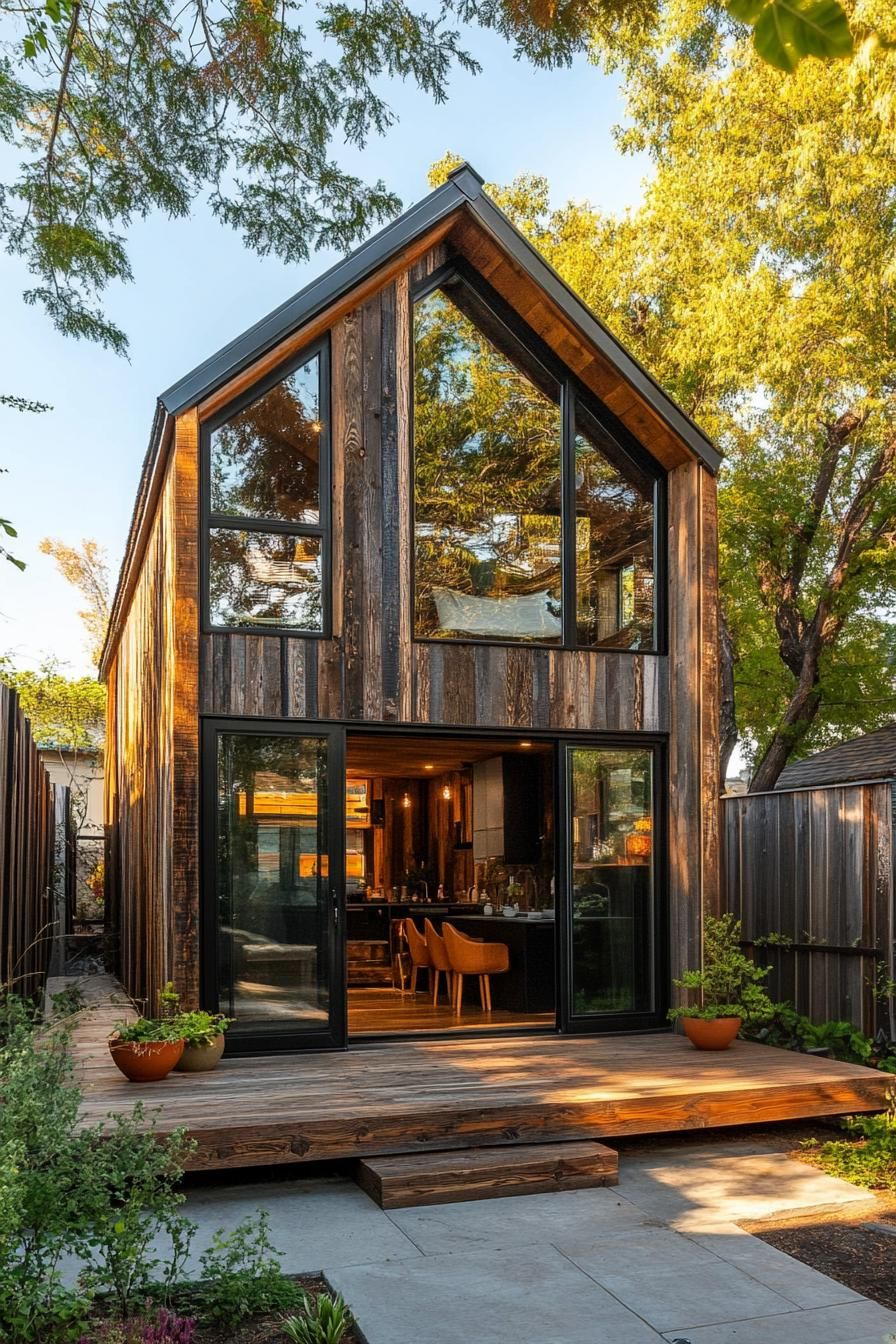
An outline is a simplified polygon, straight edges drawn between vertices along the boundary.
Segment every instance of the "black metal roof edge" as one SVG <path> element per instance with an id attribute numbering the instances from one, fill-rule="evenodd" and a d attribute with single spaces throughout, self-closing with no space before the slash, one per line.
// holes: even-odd
<path id="1" fill-rule="evenodd" d="M 483 191 L 471 204 L 470 209 L 507 251 L 549 295 L 554 302 L 579 328 L 590 342 L 617 366 L 625 378 L 714 474 L 724 461 L 721 453 L 708 437 L 636 358 L 612 333 L 495 203 Z"/>
<path id="2" fill-rule="evenodd" d="M 195 404 L 258 358 L 297 327 L 306 323 L 380 267 L 386 260 L 481 191 L 481 179 L 464 164 L 443 184 L 346 257 L 339 261 L 292 297 L 190 372 L 160 396 L 160 400 L 168 413 L 177 414 Z"/>
<path id="3" fill-rule="evenodd" d="M 118 640 L 118 626 L 121 604 L 135 549 L 142 524 L 147 497 L 169 418 L 160 398 L 156 404 L 148 445 L 141 468 L 137 493 L 133 507 L 121 564 L 112 601 L 108 622 L 98 663 L 98 680 L 104 681 L 108 670 L 107 663 L 108 657 Z"/>

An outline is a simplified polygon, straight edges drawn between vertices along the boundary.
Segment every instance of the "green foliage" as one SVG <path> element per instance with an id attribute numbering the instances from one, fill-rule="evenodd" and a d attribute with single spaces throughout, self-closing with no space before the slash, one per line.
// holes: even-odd
<path id="1" fill-rule="evenodd" d="M 146 1120 L 139 1102 L 130 1116 L 115 1116 L 110 1127 L 101 1125 L 88 1132 L 85 1140 L 75 1142 L 80 1174 L 80 1227 L 73 1229 L 73 1246 L 88 1263 L 81 1282 L 94 1294 L 110 1294 L 120 1316 L 126 1319 L 140 1310 L 151 1290 L 168 1300 L 172 1286 L 182 1273 L 195 1228 L 179 1211 L 185 1197 L 177 1188 L 186 1158 L 194 1146 L 180 1130 L 161 1143 L 150 1129 L 142 1128 Z M 164 1239 L 164 1251 L 152 1249 L 159 1238 Z"/>
<path id="2" fill-rule="evenodd" d="M 86 1296 L 61 1284 L 59 1265 L 68 1248 L 72 1219 L 80 1216 L 79 1172 L 72 1137 L 78 1113 L 79 1093 L 72 1081 L 72 1067 L 66 1048 L 69 1036 L 63 1027 L 43 1027 L 33 1007 L 14 996 L 5 994 L 0 999 L 0 1277 L 0 1338 L 8 1344 L 37 1344 L 76 1337 L 87 1313 Z"/>
<path id="3" fill-rule="evenodd" d="M 793 72 L 804 57 L 839 58 L 852 55 L 854 45 L 846 14 L 837 0 L 726 0 L 726 7 L 731 16 L 753 27 L 753 42 L 756 50 L 767 63 L 786 72 Z"/>
<path id="4" fill-rule="evenodd" d="M 315 246 L 344 250 L 400 205 L 383 181 L 367 183 L 335 162 L 334 144 L 360 150 L 395 121 L 387 96 L 390 78 L 409 82 L 437 102 L 445 100 L 454 71 L 479 72 L 458 31 L 460 22 L 500 33 L 528 60 L 542 66 L 563 65 L 588 46 L 593 7 L 565 1 L 548 9 L 511 0 L 454 0 L 433 9 L 391 0 L 356 6 L 337 0 L 315 5 L 242 0 L 216 7 L 194 0 L 184 5 L 158 0 L 132 7 L 107 0 L 0 0 L 0 132 L 10 145 L 8 178 L 0 186 L 0 234 L 6 247 L 23 258 L 35 280 L 24 300 L 42 306 L 63 334 L 95 340 L 123 353 L 128 339 L 98 305 L 108 284 L 133 278 L 123 235 L 131 223 L 158 210 L 171 217 L 187 218 L 197 197 L 205 197 L 217 219 L 242 233 L 245 243 L 263 256 L 273 251 L 289 263 L 304 260 Z M 609 8 L 653 10 L 653 0 L 613 0 Z"/>
<path id="5" fill-rule="evenodd" d="M 72 679 L 64 675 L 58 662 L 48 659 L 36 670 L 16 668 L 8 656 L 0 655 L 0 679 L 17 692 L 22 709 L 29 720 L 35 740 L 42 746 L 55 746 L 74 752 L 95 747 L 103 729 L 105 718 L 105 688 L 92 677 Z"/>
<path id="6" fill-rule="evenodd" d="M 203 1011 L 178 1013 L 172 1024 L 177 1036 L 185 1041 L 186 1045 L 201 1046 L 211 1045 L 219 1034 L 226 1031 L 233 1021 L 220 1014 L 213 1014 Z"/>
<path id="7" fill-rule="evenodd" d="M 825 1171 L 864 1187 L 896 1191 L 896 1087 L 888 1093 L 888 1106 L 884 1112 L 873 1115 L 854 1117 L 846 1123 L 852 1133 L 862 1137 L 860 1142 L 837 1140 L 823 1144 L 818 1158 Z"/>
<path id="8" fill-rule="evenodd" d="M 216 1233 L 209 1248 L 200 1257 L 201 1282 L 195 1286 L 195 1297 L 199 1318 L 225 1327 L 233 1326 L 248 1317 L 291 1310 L 301 1303 L 303 1294 L 298 1285 L 282 1273 L 279 1262 L 282 1257 L 270 1240 L 267 1214 L 260 1210 L 256 1219 L 247 1218 L 229 1232 L 220 1231 Z"/>
<path id="9" fill-rule="evenodd" d="M 718 917 L 707 914 L 704 919 L 703 950 L 703 967 L 699 970 L 690 970 L 674 982 L 676 987 L 700 995 L 697 1003 L 675 1007 L 669 1011 L 669 1018 L 690 1017 L 709 1019 L 720 1017 L 741 1017 L 745 1023 L 760 1022 L 773 1015 L 774 1007 L 763 987 L 770 968 L 762 968 L 743 953 L 740 944 L 741 926 L 731 913 Z"/>
<path id="10" fill-rule="evenodd" d="M 113 1037 L 124 1043 L 158 1043 L 176 1041 L 182 1039 L 177 1018 L 167 1019 L 156 1019 L 141 1017 L 132 1022 L 116 1024 L 113 1030 Z"/>
<path id="11" fill-rule="evenodd" d="M 281 1322 L 281 1330 L 293 1344 L 340 1344 L 354 1323 L 352 1315 L 341 1295 L 332 1296 L 323 1292 L 314 1296 L 306 1292 L 301 1295 L 300 1315 L 288 1317 Z"/>

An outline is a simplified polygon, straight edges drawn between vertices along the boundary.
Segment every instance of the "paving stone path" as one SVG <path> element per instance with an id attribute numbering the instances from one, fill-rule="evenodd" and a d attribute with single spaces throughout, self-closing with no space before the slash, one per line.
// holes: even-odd
<path id="1" fill-rule="evenodd" d="M 782 1155 L 738 1142 L 623 1155 L 617 1188 L 521 1197 L 384 1212 L 347 1180 L 303 1179 L 195 1189 L 186 1207 L 199 1226 L 196 1250 L 204 1248 L 213 1231 L 261 1207 L 269 1212 L 273 1236 L 289 1272 L 323 1271 L 352 1307 L 369 1344 L 666 1344 L 682 1339 L 692 1344 L 881 1344 L 896 1332 L 896 1315 L 740 1230 L 737 1220 L 866 1199 L 864 1192 Z"/>

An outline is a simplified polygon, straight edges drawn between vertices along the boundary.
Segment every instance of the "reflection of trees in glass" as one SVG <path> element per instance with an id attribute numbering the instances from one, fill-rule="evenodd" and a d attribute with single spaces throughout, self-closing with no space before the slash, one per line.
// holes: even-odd
<path id="1" fill-rule="evenodd" d="M 490 339 L 498 324 L 473 293 L 460 284 L 449 294 L 439 289 L 418 302 L 415 311 L 415 497 L 416 631 L 424 635 L 463 635 L 465 630 L 445 628 L 439 620 L 476 620 L 475 603 L 447 600 L 437 590 L 491 599 L 547 593 L 548 614 L 537 633 L 538 611 L 507 602 L 487 637 L 559 639 L 562 558 L 560 389 L 552 376 L 518 350 L 511 358 Z M 577 401 L 575 442 L 577 639 L 583 646 L 651 647 L 653 642 L 654 612 L 653 551 L 654 477 L 624 453 L 581 401 Z M 488 613 L 466 629 L 479 635 Z M 498 338 L 515 352 L 516 340 L 505 333 Z"/>
<path id="2" fill-rule="evenodd" d="M 495 597 L 551 591 L 559 614 L 560 578 L 560 428 L 559 391 L 545 378 L 550 396 L 499 350 L 443 292 L 437 290 L 417 303 L 415 313 L 415 397 L 414 401 L 417 633 L 452 633 L 439 630 L 431 595 L 434 588 L 445 587 L 467 594 Z"/>
<path id="3" fill-rule="evenodd" d="M 322 595 L 320 537 L 277 533 L 249 532 L 227 528 L 211 529 L 209 540 L 209 610 L 212 626 L 267 626 L 316 631 L 322 629 Z"/>
<path id="4" fill-rule="evenodd" d="M 315 356 L 211 434 L 211 512 L 286 521 L 313 523 L 319 518 L 320 432 L 320 360 Z"/>
<path id="5" fill-rule="evenodd" d="M 625 472 L 597 446 L 602 437 L 596 424 L 576 433 L 576 499 L 577 625 L 580 644 L 614 643 L 624 647 L 650 646 L 653 641 L 654 611 L 653 556 L 654 479 L 627 462 Z"/>

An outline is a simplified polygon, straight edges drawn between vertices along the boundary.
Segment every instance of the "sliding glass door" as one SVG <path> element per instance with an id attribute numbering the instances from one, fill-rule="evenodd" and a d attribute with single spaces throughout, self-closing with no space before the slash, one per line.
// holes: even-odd
<path id="1" fill-rule="evenodd" d="M 296 733 L 294 725 L 254 726 L 250 731 L 225 720 L 206 724 L 205 748 L 203 989 L 205 1002 L 235 1020 L 228 1037 L 229 1049 L 284 1049 L 344 1044 L 344 1008 L 342 956 L 337 934 L 344 887 L 344 767 L 341 729 Z"/>
<path id="2" fill-rule="evenodd" d="M 659 850 L 656 753 L 652 747 L 596 746 L 567 743 L 563 748 L 562 769 L 565 785 L 566 883 L 563 942 L 567 989 L 566 1024 L 573 1030 L 609 1030 L 654 1025 L 665 1011 L 664 982 L 658 951 L 660 931 L 658 865 Z"/>

